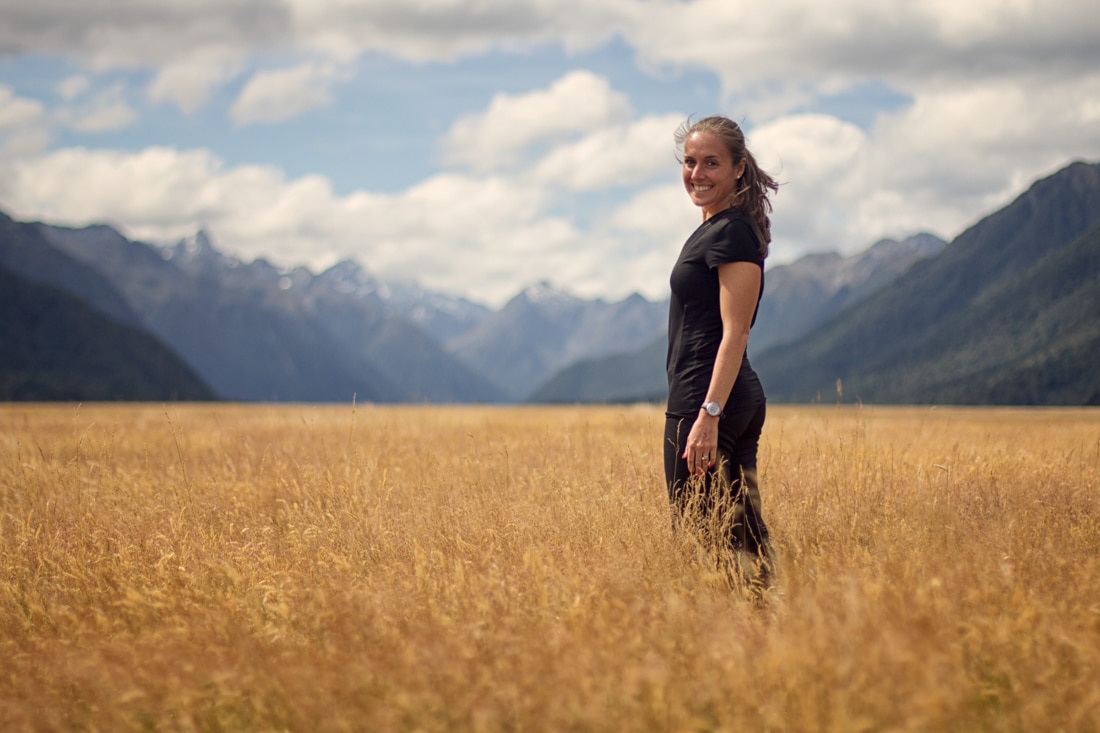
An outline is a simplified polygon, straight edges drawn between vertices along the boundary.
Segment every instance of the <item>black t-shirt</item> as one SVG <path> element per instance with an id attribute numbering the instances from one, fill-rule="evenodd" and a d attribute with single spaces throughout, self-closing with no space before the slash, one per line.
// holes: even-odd
<path id="1" fill-rule="evenodd" d="M 734 262 L 750 262 L 761 266 L 761 283 L 756 307 L 763 292 L 763 261 L 760 256 L 758 241 L 748 218 L 737 209 L 728 209 L 708 219 L 688 238 L 674 267 L 670 279 L 671 291 L 667 367 L 669 390 L 667 415 L 685 418 L 697 414 L 709 387 L 723 330 L 719 300 L 718 265 Z M 746 356 L 741 369 L 750 368 Z M 752 323 L 757 317 L 755 308 Z"/>

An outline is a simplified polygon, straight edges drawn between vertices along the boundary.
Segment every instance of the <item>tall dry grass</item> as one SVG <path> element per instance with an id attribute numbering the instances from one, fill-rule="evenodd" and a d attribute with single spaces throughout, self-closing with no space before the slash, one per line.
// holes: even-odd
<path id="1" fill-rule="evenodd" d="M 1100 723 L 1100 411 L 772 408 L 760 464 L 765 512 L 781 557 L 778 593 L 764 609 L 749 603 L 672 531 L 659 461 L 662 416 L 656 408 L 483 408 L 252 406 L 0 406 L 0 730 L 583 731 L 1096 731 Z"/>

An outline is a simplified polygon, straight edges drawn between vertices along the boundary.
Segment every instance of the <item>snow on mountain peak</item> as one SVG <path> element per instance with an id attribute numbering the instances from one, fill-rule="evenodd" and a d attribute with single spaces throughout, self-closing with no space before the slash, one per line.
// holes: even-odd
<path id="1" fill-rule="evenodd" d="M 340 293 L 359 297 L 372 294 L 384 297 L 385 288 L 375 276 L 354 259 L 345 259 L 334 265 L 317 276 L 317 279 Z"/>
<path id="2" fill-rule="evenodd" d="M 529 302 L 543 304 L 551 304 L 576 301 L 576 298 L 561 290 L 556 288 L 546 280 L 542 280 L 524 289 L 523 295 Z"/>

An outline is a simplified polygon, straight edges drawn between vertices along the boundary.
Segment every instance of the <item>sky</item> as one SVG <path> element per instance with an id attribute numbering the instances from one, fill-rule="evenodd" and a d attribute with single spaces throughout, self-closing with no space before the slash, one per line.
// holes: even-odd
<path id="1" fill-rule="evenodd" d="M 1020 194 L 1030 183 L 1077 160 L 1100 161 L 1100 16 L 1093 0 L 829 0 L 309 0 L 0 0 L 0 209 L 15 218 L 73 226 L 108 222 L 130 238 L 165 246 L 204 228 L 220 250 L 246 261 L 261 257 L 280 267 L 305 266 L 316 272 L 350 258 L 385 281 L 407 281 L 497 307 L 528 285 L 543 281 L 581 297 L 617 300 L 634 292 L 663 299 L 675 254 L 702 218 L 684 193 L 672 134 L 686 118 L 721 113 L 741 122 L 758 163 L 782 183 L 774 202 L 771 266 L 817 251 L 859 252 L 882 238 L 930 232 L 949 240 Z"/>

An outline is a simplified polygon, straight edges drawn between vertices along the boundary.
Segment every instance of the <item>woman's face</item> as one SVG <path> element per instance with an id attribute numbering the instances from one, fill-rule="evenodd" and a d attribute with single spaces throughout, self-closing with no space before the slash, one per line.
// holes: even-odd
<path id="1" fill-rule="evenodd" d="M 744 159 L 735 165 L 728 149 L 716 134 L 705 130 L 692 132 L 685 141 L 682 174 L 685 187 L 693 203 L 702 209 L 704 221 L 734 203 L 733 195 L 745 167 Z"/>

